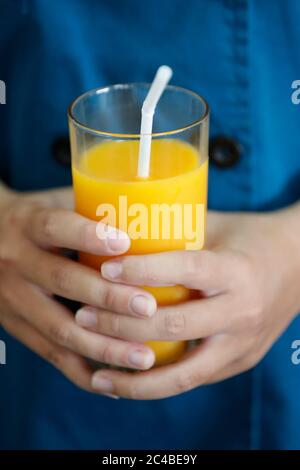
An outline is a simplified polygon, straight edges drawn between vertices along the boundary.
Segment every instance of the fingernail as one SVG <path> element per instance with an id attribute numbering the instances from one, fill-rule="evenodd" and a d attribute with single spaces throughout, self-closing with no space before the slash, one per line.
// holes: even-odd
<path id="1" fill-rule="evenodd" d="M 123 232 L 116 230 L 115 230 L 107 234 L 107 243 L 110 250 L 118 252 L 124 252 L 128 250 L 130 245 L 129 237 Z"/>
<path id="2" fill-rule="evenodd" d="M 99 222 L 96 227 L 96 234 L 97 238 L 103 241 L 106 241 L 107 246 L 111 251 L 118 252 L 123 252 L 128 250 L 130 245 L 130 241 L 129 237 L 126 232 L 124 232 L 115 228 Z"/>
<path id="3" fill-rule="evenodd" d="M 113 392 L 113 385 L 111 380 L 106 377 L 101 376 L 99 373 L 95 373 L 92 378 L 91 385 L 94 389 L 107 394 L 114 395 L 112 392 Z"/>
<path id="4" fill-rule="evenodd" d="M 145 296 L 141 295 L 136 295 L 138 296 L 133 297 L 130 303 L 130 306 L 133 311 L 137 314 L 144 316 L 150 317 L 151 316 L 155 313 L 156 309 L 156 304 L 155 300 L 150 297 L 149 298 Z"/>
<path id="5" fill-rule="evenodd" d="M 111 279 L 116 279 L 120 277 L 122 273 L 122 265 L 121 263 L 111 262 L 107 262 L 109 263 L 104 263 L 101 267 L 101 273 L 104 278 Z"/>
<path id="6" fill-rule="evenodd" d="M 76 321 L 79 326 L 85 327 L 89 328 L 94 327 L 97 325 L 97 314 L 90 309 L 86 308 L 82 308 L 77 311 L 77 312 L 75 316 Z"/>
<path id="7" fill-rule="evenodd" d="M 138 350 L 132 350 L 128 355 L 128 359 L 130 364 L 136 367 L 143 369 L 147 369 L 151 367 L 153 365 L 154 361 L 154 355 L 149 352 Z"/>
<path id="8" fill-rule="evenodd" d="M 116 395 L 108 393 L 102 393 L 103 396 L 114 399 L 120 399 L 120 397 Z"/>

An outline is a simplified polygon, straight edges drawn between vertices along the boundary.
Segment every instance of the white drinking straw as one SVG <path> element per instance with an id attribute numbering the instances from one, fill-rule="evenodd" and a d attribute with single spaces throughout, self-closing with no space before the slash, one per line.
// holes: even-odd
<path id="1" fill-rule="evenodd" d="M 145 100 L 144 100 L 141 113 L 142 113 L 140 135 L 140 140 L 138 164 L 138 177 L 146 178 L 149 176 L 150 168 L 151 145 L 153 120 L 155 109 L 160 98 L 173 74 L 172 69 L 168 66 L 164 65 L 159 67 L 150 88 Z"/>

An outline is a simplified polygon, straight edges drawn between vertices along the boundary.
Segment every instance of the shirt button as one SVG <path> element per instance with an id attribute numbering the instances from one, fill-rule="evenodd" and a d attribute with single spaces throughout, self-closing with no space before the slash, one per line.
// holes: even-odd
<path id="1" fill-rule="evenodd" d="M 237 163 L 240 158 L 241 154 L 241 146 L 235 139 L 224 136 L 216 136 L 210 140 L 209 149 L 209 153 L 210 159 L 217 167 L 222 168 L 228 168 L 233 166 Z"/>
<path id="2" fill-rule="evenodd" d="M 70 167 L 71 165 L 71 155 L 69 137 L 65 136 L 60 136 L 54 140 L 51 146 L 51 151 L 54 158 L 59 164 L 65 167 Z"/>

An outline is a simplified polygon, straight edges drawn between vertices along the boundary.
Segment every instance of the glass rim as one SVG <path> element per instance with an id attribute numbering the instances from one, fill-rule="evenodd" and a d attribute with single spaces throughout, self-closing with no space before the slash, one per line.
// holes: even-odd
<path id="1" fill-rule="evenodd" d="M 79 121 L 74 115 L 74 109 L 78 102 L 84 98 L 86 98 L 94 94 L 100 94 L 105 93 L 112 89 L 122 89 L 131 88 L 137 86 L 150 88 L 151 83 L 141 82 L 132 82 L 134 83 L 114 84 L 98 88 L 94 88 L 82 94 L 73 100 L 68 109 L 68 117 L 76 126 L 92 134 L 107 137 L 116 137 L 125 139 L 128 138 L 140 139 L 140 134 L 122 133 L 107 132 L 92 128 Z M 180 86 L 167 85 L 166 90 L 181 92 L 191 96 L 204 105 L 204 113 L 200 118 L 182 127 L 168 131 L 145 134 L 154 137 L 159 137 L 177 134 L 186 131 L 199 125 L 207 120 L 210 112 L 209 106 L 206 100 L 200 95 L 195 92 Z"/>

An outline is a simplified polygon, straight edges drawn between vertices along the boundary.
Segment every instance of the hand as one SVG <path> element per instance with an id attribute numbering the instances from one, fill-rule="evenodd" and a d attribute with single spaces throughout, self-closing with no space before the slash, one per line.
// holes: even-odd
<path id="1" fill-rule="evenodd" d="M 156 309 L 155 298 L 138 287 L 118 286 L 101 278 L 101 273 L 60 256 L 57 249 L 61 247 L 102 255 L 116 256 L 128 251 L 130 241 L 127 235 L 116 237 L 116 230 L 106 231 L 106 237 L 100 240 L 96 235 L 96 222 L 86 219 L 70 210 L 72 203 L 71 191 L 57 190 L 23 196 L 11 193 L 0 207 L 0 325 L 32 350 L 56 366 L 73 382 L 86 390 L 95 391 L 91 387 L 92 372 L 83 356 L 101 362 L 133 368 L 144 369 L 153 366 L 154 358 L 152 350 L 143 344 L 108 337 L 84 330 L 77 325 L 71 312 L 52 298 L 54 294 L 112 311 L 141 318 L 153 315 Z"/>
<path id="2" fill-rule="evenodd" d="M 247 370 L 257 364 L 300 309 L 299 277 L 300 267 L 299 242 L 294 222 L 299 219 L 299 207 L 267 215 L 253 214 L 210 214 L 208 228 L 208 243 L 206 251 L 171 252 L 142 256 L 128 256 L 107 262 L 102 265 L 102 276 L 113 282 L 134 285 L 149 285 L 180 284 L 200 292 L 203 298 L 175 306 L 159 308 L 157 314 L 149 319 L 139 320 L 123 315 L 102 312 L 95 309 L 87 309 L 78 313 L 77 322 L 93 331 L 131 341 L 164 340 L 184 340 L 201 339 L 198 345 L 190 351 L 177 363 L 136 374 L 110 370 L 97 371 L 93 378 L 93 385 L 95 389 L 134 399 L 155 399 L 175 395 L 201 385 L 216 382 Z"/>

